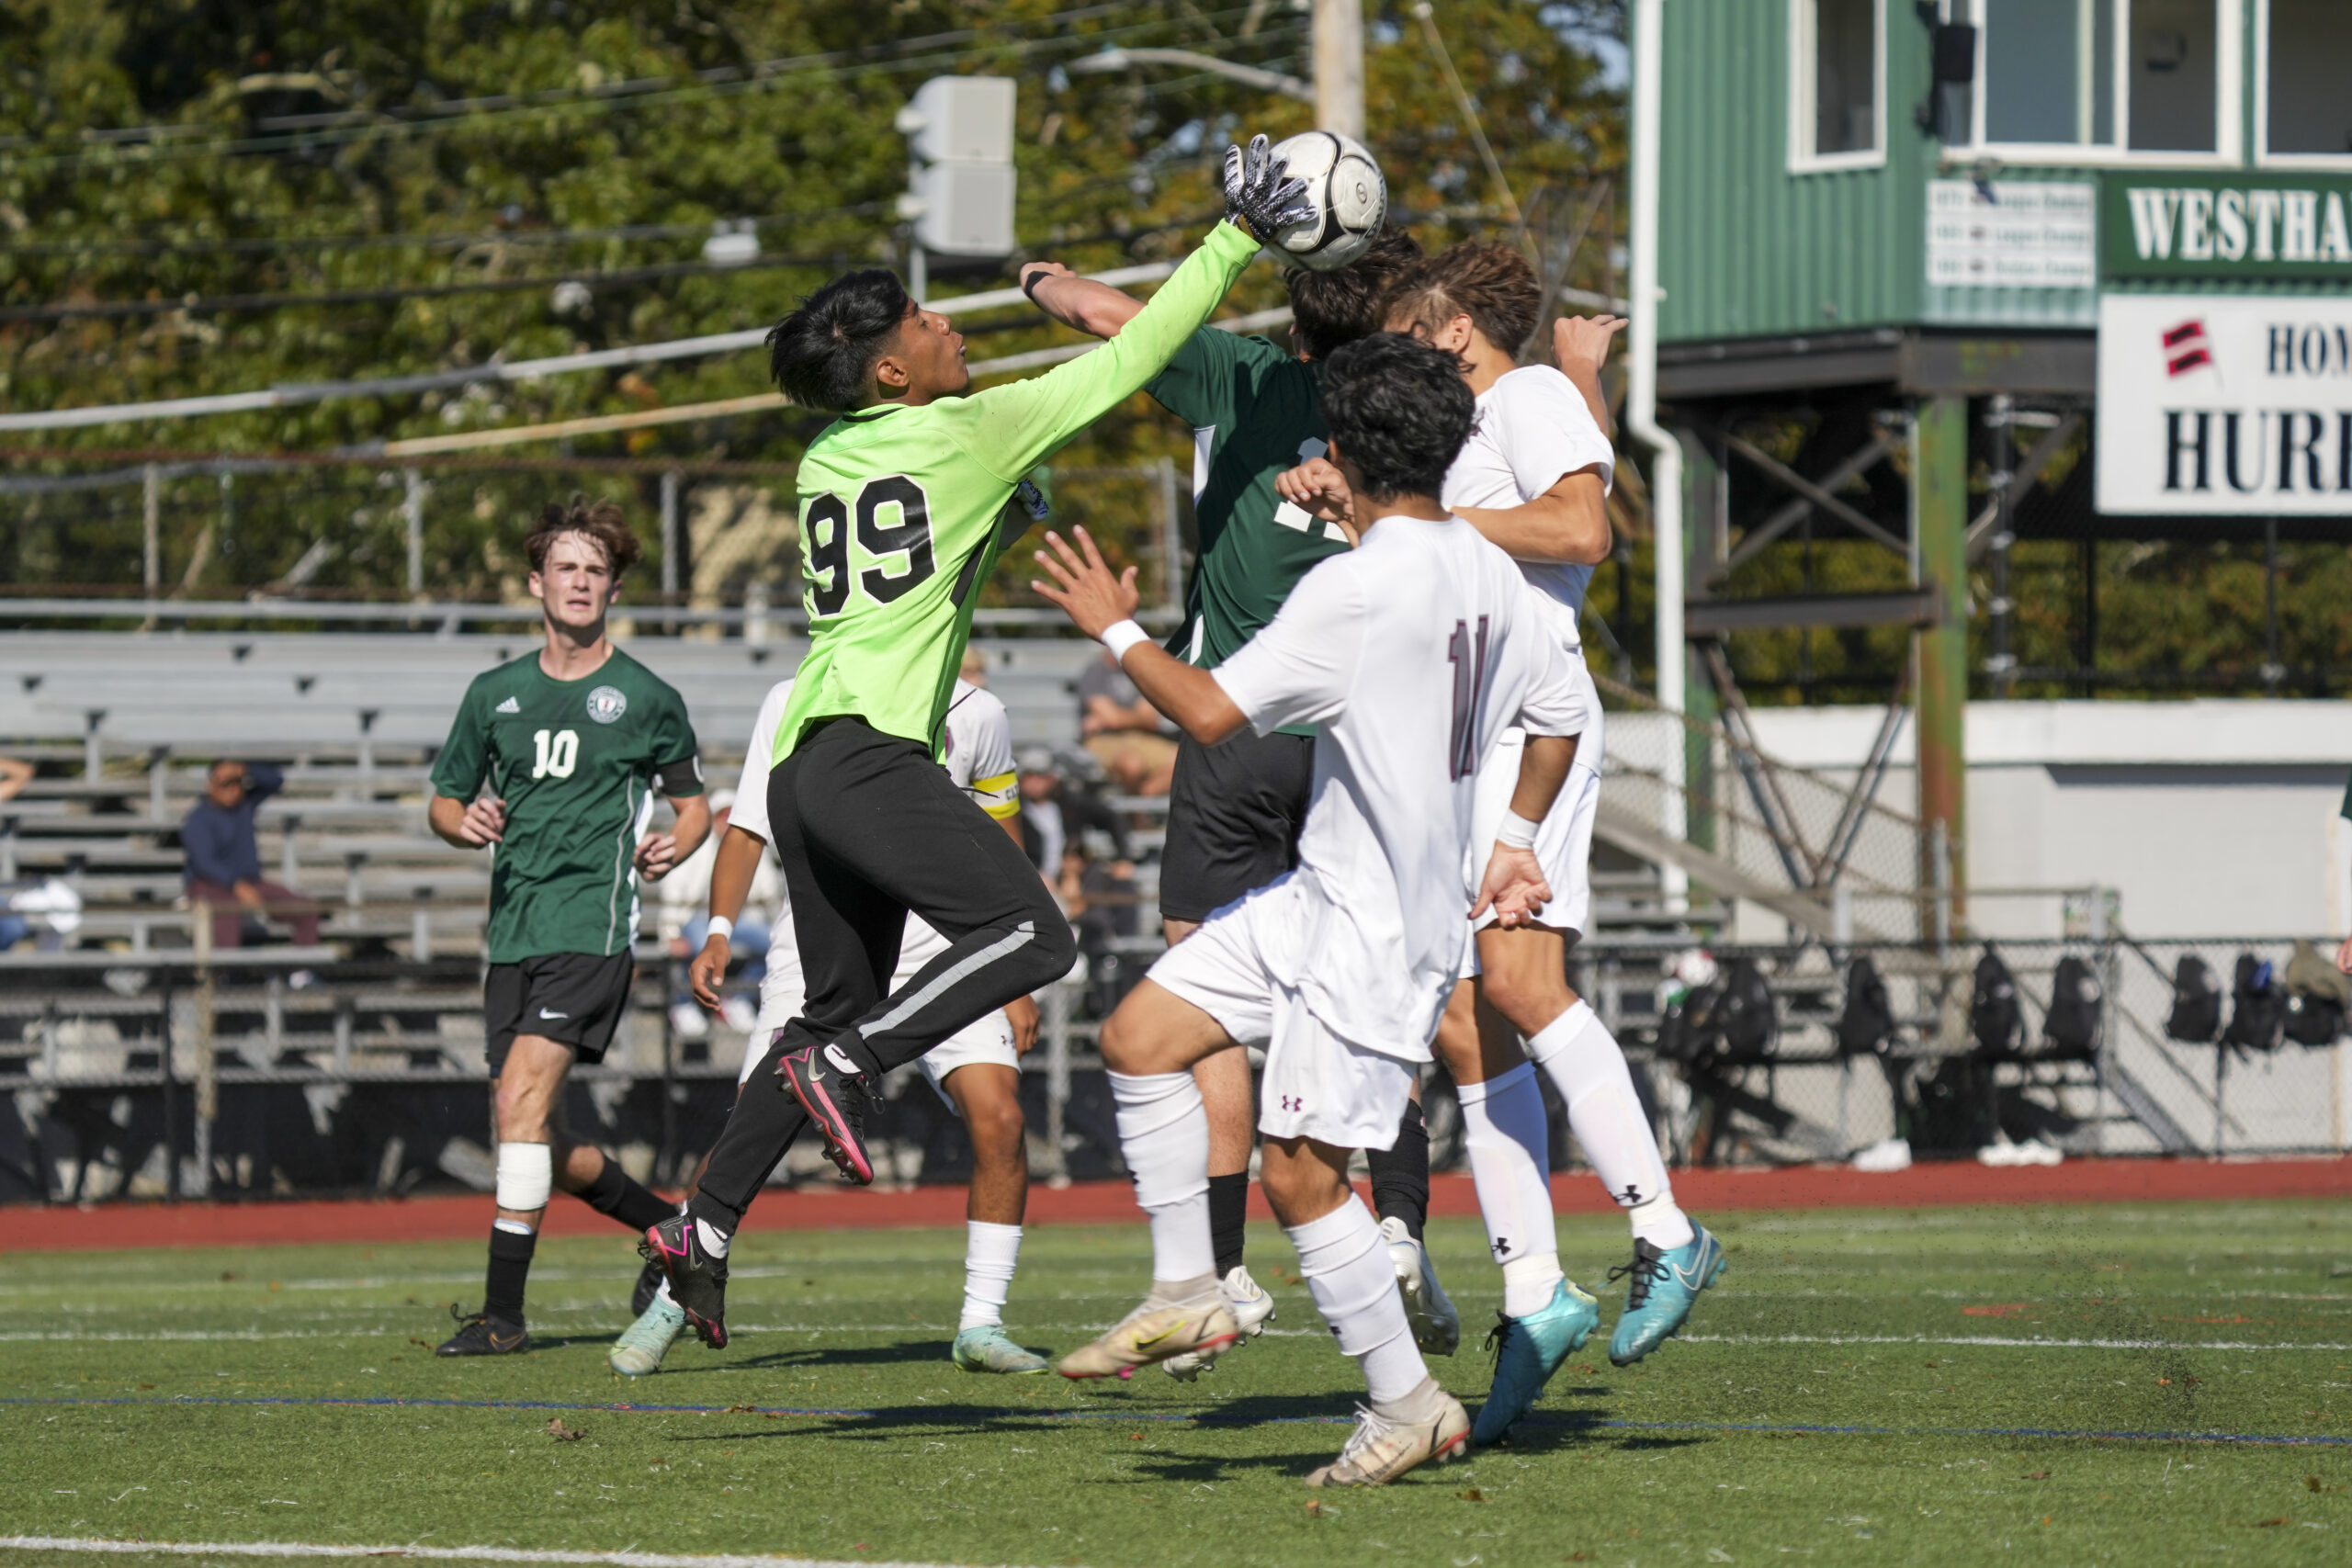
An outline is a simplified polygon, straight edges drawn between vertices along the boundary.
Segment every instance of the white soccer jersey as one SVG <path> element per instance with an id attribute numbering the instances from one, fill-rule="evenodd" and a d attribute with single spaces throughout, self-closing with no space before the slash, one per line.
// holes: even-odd
<path id="1" fill-rule="evenodd" d="M 1320 562 L 1299 581 L 1275 619 L 1212 673 L 1260 734 L 1303 722 L 1317 727 L 1311 807 L 1299 844 L 1300 930 L 1275 972 L 1325 1027 L 1351 1044 L 1408 1061 L 1422 1061 L 1471 939 L 1466 916 L 1492 845 L 1473 846 L 1473 774 L 1510 724 L 1542 734 L 1579 734 L 1587 711 L 1580 660 L 1545 626 L 1550 613 L 1508 557 L 1459 518 L 1439 523 L 1398 516 L 1373 524 L 1358 549 Z"/>
<path id="2" fill-rule="evenodd" d="M 1536 365 L 1511 369 L 1476 399 L 1477 418 L 1472 432 L 1447 475 L 1441 498 L 1447 508 L 1510 509 L 1545 493 L 1564 476 L 1598 467 L 1605 490 L 1613 483 L 1613 448 L 1574 384 L 1556 367 Z M 1570 625 L 1580 609 L 1594 570 L 1592 566 L 1553 562 L 1519 562 L 1528 582 L 1568 610 Z"/>

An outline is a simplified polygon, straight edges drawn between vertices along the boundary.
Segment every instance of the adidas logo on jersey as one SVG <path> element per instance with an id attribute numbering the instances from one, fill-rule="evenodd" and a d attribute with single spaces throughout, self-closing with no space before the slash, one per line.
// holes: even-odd
<path id="1" fill-rule="evenodd" d="M 494 712 L 502 714 L 520 714 L 519 701 L 514 696 L 510 695 L 495 707 Z"/>

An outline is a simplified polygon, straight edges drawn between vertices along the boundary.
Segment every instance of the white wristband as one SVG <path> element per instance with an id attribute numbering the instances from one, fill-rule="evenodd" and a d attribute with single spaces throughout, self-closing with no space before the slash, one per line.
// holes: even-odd
<path id="1" fill-rule="evenodd" d="M 1106 628 L 1099 639 L 1112 654 L 1114 660 L 1123 662 L 1125 652 L 1139 644 L 1151 640 L 1148 633 L 1131 618 L 1122 620 Z"/>
<path id="2" fill-rule="evenodd" d="M 1496 840 L 1498 844 L 1518 849 L 1532 849 L 1534 844 L 1539 824 L 1535 821 L 1528 819 L 1507 808 Z"/>
<path id="3" fill-rule="evenodd" d="M 713 916 L 707 920 L 707 936 L 716 936 L 723 939 L 730 937 L 735 925 L 731 919 L 721 916 Z"/>

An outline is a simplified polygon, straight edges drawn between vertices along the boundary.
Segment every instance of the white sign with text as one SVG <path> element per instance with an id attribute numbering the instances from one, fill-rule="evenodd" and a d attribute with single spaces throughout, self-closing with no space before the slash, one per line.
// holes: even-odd
<path id="1" fill-rule="evenodd" d="M 2105 514 L 2352 516 L 2352 299 L 2338 296 L 2109 295 L 2101 299 L 2098 344 L 2096 509 Z"/>

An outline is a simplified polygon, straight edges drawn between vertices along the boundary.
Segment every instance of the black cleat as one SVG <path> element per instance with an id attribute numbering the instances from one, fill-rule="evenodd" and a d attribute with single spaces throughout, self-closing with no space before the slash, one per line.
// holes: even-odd
<path id="1" fill-rule="evenodd" d="M 491 1317 L 485 1313 L 461 1314 L 453 1303 L 450 1315 L 459 1324 L 457 1333 L 437 1347 L 435 1354 L 444 1357 L 466 1357 L 517 1354 L 527 1350 L 531 1344 L 524 1325 Z"/>
<path id="2" fill-rule="evenodd" d="M 665 1271 L 658 1260 L 648 1258 L 642 1266 L 632 1291 L 629 1306 L 632 1318 L 641 1316 L 651 1304 L 665 1276 Z"/>
<path id="3" fill-rule="evenodd" d="M 812 1045 L 784 1055 L 775 1071 L 786 1088 L 797 1099 L 822 1134 L 827 1152 L 846 1179 L 865 1186 L 874 1180 L 874 1168 L 864 1137 L 865 1124 L 880 1108 L 865 1075 L 834 1045 Z"/>
<path id="4" fill-rule="evenodd" d="M 724 1259 L 711 1257 L 701 1246 L 694 1219 L 678 1214 L 650 1228 L 639 1247 L 640 1254 L 667 1275 L 673 1301 L 684 1312 L 688 1323 L 705 1344 L 714 1349 L 724 1348 L 729 1340 L 724 1323 L 726 1270 Z"/>

